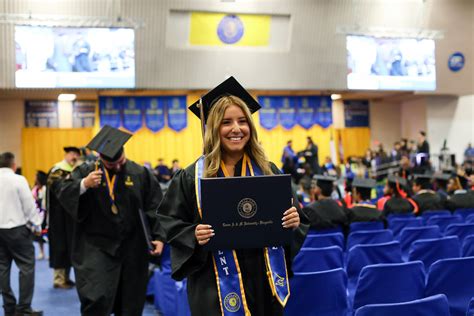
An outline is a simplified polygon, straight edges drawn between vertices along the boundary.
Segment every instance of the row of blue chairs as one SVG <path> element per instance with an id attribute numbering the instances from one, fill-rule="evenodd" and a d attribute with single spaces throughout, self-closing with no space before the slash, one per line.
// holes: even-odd
<path id="1" fill-rule="evenodd" d="M 363 268 L 358 279 L 353 296 L 347 296 L 348 288 L 348 278 L 346 272 L 341 268 L 317 272 L 296 272 L 294 276 L 290 281 L 291 295 L 285 310 L 285 315 L 316 315 L 321 316 L 350 315 L 353 309 L 356 316 L 381 315 L 440 315 L 465 316 L 469 306 L 469 302 L 474 295 L 474 257 L 443 259 L 434 263 L 430 268 L 425 283 L 425 278 L 423 264 L 419 261 L 404 263 L 368 265 Z M 444 309 L 441 314 L 441 309 L 432 309 L 425 306 L 431 299 L 427 297 L 440 295 L 444 295 L 443 302 Z M 388 309 L 394 311 L 385 313 L 381 305 L 374 306 L 369 304 L 393 304 Z M 417 308 L 411 307 L 413 303 Z M 450 305 L 447 311 L 446 305 Z"/>

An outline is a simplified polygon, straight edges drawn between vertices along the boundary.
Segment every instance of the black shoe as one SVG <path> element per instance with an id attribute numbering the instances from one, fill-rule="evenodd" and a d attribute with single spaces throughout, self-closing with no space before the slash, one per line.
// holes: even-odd
<path id="1" fill-rule="evenodd" d="M 16 311 L 15 316 L 43 316 L 43 311 L 38 311 L 30 309 L 29 310 L 23 311 Z"/>

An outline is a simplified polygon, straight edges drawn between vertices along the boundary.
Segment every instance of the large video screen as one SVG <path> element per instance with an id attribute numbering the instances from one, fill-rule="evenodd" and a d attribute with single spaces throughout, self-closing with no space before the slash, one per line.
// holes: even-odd
<path id="1" fill-rule="evenodd" d="M 348 66 L 347 84 L 349 89 L 374 90 L 436 90 L 435 56 L 435 45 L 434 40 L 426 39 L 402 38 L 381 38 L 366 36 L 353 36 L 351 35 L 346 37 Z"/>
<path id="2" fill-rule="evenodd" d="M 60 87 L 83 88 L 135 88 L 135 65 L 134 30 L 127 28 L 89 28 L 22 26 L 15 26 L 16 57 L 16 72 L 15 77 L 16 87 L 41 88 L 56 88 Z"/>

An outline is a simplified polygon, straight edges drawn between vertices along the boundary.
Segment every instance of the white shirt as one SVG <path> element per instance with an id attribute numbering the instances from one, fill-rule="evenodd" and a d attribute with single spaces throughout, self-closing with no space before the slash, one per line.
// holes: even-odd
<path id="1" fill-rule="evenodd" d="M 11 168 L 0 168 L 0 229 L 8 229 L 24 225 L 29 222 L 37 226 L 41 225 L 42 219 L 38 211 L 32 194 L 26 179 L 22 176 L 15 174 Z"/>

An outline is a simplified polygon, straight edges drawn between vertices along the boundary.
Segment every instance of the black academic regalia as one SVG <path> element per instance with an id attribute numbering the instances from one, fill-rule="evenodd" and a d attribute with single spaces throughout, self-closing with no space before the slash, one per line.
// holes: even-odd
<path id="1" fill-rule="evenodd" d="M 119 315 L 141 315 L 145 301 L 147 281 L 149 253 L 138 213 L 140 208 L 145 212 L 151 228 L 152 238 L 156 239 L 159 227 L 156 218 L 156 211 L 162 196 L 161 189 L 151 172 L 131 161 L 127 161 L 122 170 L 116 174 L 115 199 L 119 211 L 115 216 L 111 210 L 111 202 L 104 175 L 101 185 L 97 188 L 90 188 L 80 196 L 80 181 L 95 169 L 95 164 L 84 164 L 74 170 L 72 177 L 63 182 L 60 195 L 61 201 L 74 219 L 75 228 L 72 260 L 76 275 L 76 283 L 81 303 L 81 314 L 94 316 L 107 315 L 114 311 Z"/>
<path id="2" fill-rule="evenodd" d="M 431 190 L 422 190 L 422 191 L 414 196 L 413 197 L 414 202 L 415 201 L 419 208 L 418 215 L 422 214 L 424 211 L 431 210 L 441 210 L 445 208 L 445 206 L 442 201 L 441 197 L 433 191 Z"/>
<path id="3" fill-rule="evenodd" d="M 414 207 L 407 199 L 400 197 L 392 197 L 386 201 L 384 205 L 384 208 L 382 214 L 385 218 L 389 215 L 392 214 L 402 214 L 413 213 L 414 209 Z"/>
<path id="4" fill-rule="evenodd" d="M 345 229 L 348 221 L 346 213 L 342 207 L 335 201 L 331 199 L 323 199 L 314 202 L 307 206 L 303 208 L 303 212 L 308 218 L 310 223 L 310 227 L 318 230 L 323 229 L 335 228 L 340 227 Z"/>
<path id="5" fill-rule="evenodd" d="M 382 215 L 382 211 L 378 210 L 374 205 L 364 204 L 354 204 L 352 208 L 347 209 L 347 214 L 349 223 L 358 222 L 364 222 L 381 221 L 385 218 Z"/>
<path id="6" fill-rule="evenodd" d="M 211 253 L 202 249 L 195 237 L 195 228 L 201 221 L 196 202 L 195 177 L 195 163 L 180 171 L 173 177 L 169 188 L 159 208 L 158 217 L 161 227 L 165 233 L 167 241 L 171 246 L 172 277 L 177 280 L 187 279 L 187 289 L 189 305 L 193 316 L 221 315 L 219 300 Z M 272 294 L 267 277 L 263 249 L 241 249 L 236 250 L 244 285 L 245 296 L 252 315 L 283 315 L 283 310 L 281 306 Z M 299 210 L 300 220 L 303 224 L 294 232 L 294 241 L 292 246 L 285 248 L 287 266 L 289 275 L 291 275 L 291 261 L 301 246 L 308 227 L 306 217 Z M 240 176 L 242 164 L 242 160 L 235 165 L 234 173 Z M 272 164 L 272 171 L 276 174 L 280 173 L 277 167 Z M 294 195 L 295 207 L 298 201 Z"/>
<path id="7" fill-rule="evenodd" d="M 57 195 L 60 188 L 60 182 L 70 175 L 70 172 L 57 167 L 53 167 L 48 174 L 46 197 L 46 206 L 48 214 L 48 229 L 49 251 L 49 264 L 52 269 L 67 269 L 71 268 L 71 259 L 73 232 L 73 222 L 72 218 L 59 201 Z"/>
<path id="8" fill-rule="evenodd" d="M 460 209 L 473 208 L 474 210 L 474 194 L 470 193 L 469 191 L 461 190 L 459 191 L 454 193 L 450 195 L 449 196 L 446 201 L 446 206 L 448 210 L 455 211 L 456 209 Z"/>

